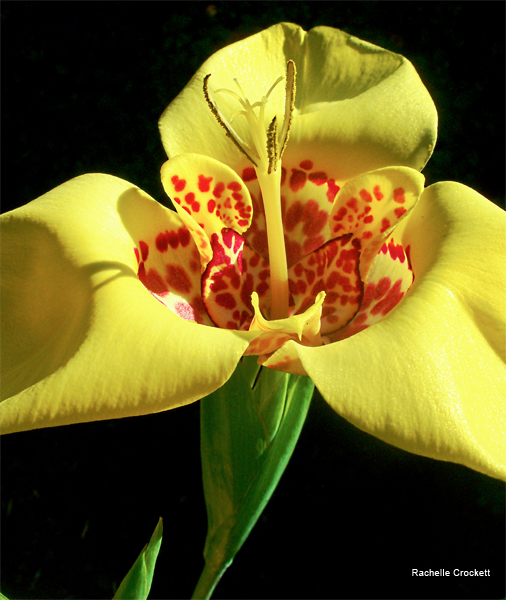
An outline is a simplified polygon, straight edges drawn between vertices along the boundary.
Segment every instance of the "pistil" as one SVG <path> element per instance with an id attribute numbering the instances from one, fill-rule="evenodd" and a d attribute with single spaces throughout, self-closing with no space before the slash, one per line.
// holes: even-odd
<path id="1" fill-rule="evenodd" d="M 279 140 L 277 130 L 277 120 L 275 116 L 269 126 L 265 127 L 265 107 L 272 92 L 282 79 L 282 76 L 276 80 L 261 101 L 251 104 L 244 94 L 238 80 L 234 80 L 241 94 L 225 89 L 219 89 L 214 93 L 226 93 L 235 98 L 241 105 L 243 109 L 234 114 L 229 122 L 219 109 L 208 86 L 209 74 L 204 80 L 204 94 L 211 111 L 237 147 L 252 163 L 255 169 L 263 200 L 266 223 L 271 281 L 271 320 L 288 318 L 289 296 L 288 275 L 283 224 L 282 220 L 280 191 L 281 183 L 281 159 L 288 140 L 294 106 L 295 88 L 295 64 L 289 60 L 287 67 L 285 107 L 284 119 Z M 251 144 L 246 143 L 232 128 L 231 123 L 238 114 L 243 115 L 247 121 L 251 138 Z M 258 115 L 254 112 L 257 107 L 259 110 Z"/>

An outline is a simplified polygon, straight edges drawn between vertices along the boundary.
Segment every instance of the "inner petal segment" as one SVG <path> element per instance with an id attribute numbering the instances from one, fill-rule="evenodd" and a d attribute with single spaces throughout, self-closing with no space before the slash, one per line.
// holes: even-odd
<path id="1" fill-rule="evenodd" d="M 405 248 L 392 237 L 383 244 L 372 264 L 365 282 L 363 298 L 359 309 L 353 320 L 346 327 L 328 336 L 332 342 L 347 338 L 367 328 L 377 322 L 389 313 L 402 299 L 413 283 L 414 276 L 409 259 L 409 246 Z"/>
<path id="2" fill-rule="evenodd" d="M 424 177 L 418 172 L 408 168 L 398 167 L 392 168 L 388 167 L 362 175 L 350 181 L 340 190 L 333 205 L 330 220 L 332 236 L 340 236 L 350 233 L 359 240 L 361 249 L 360 271 L 363 281 L 366 277 L 371 264 L 385 240 L 399 222 L 415 205 L 423 190 Z"/>
<path id="3" fill-rule="evenodd" d="M 267 311 L 270 304 L 270 276 L 268 264 L 258 255 L 245 245 L 243 237 L 231 229 L 224 229 L 219 233 L 214 233 L 211 238 L 213 257 L 209 263 L 202 279 L 202 294 L 205 306 L 214 323 L 219 327 L 230 329 L 248 329 L 254 314 L 253 307 L 251 303 L 251 294 L 255 291 L 261 299 L 262 308 Z"/>
<path id="4" fill-rule="evenodd" d="M 138 241 L 134 250 L 138 265 L 138 276 L 140 280 L 153 296 L 183 319 L 196 322 L 201 324 L 212 325 L 202 301 L 200 290 L 200 259 L 198 250 L 187 228 L 183 226 L 159 231 L 153 235 L 145 237 Z"/>
<path id="5" fill-rule="evenodd" d="M 203 271 L 212 257 L 209 241 L 214 233 L 219 233 L 224 228 L 232 229 L 241 235 L 251 225 L 252 205 L 248 189 L 235 172 L 225 165 L 209 157 L 192 154 L 184 154 L 171 159 L 162 166 L 161 176 L 165 191 L 173 201 L 177 211 L 189 229 L 199 249 Z"/>
<path id="6" fill-rule="evenodd" d="M 325 335 L 343 327 L 354 317 L 358 310 L 362 299 L 363 287 L 359 272 L 360 251 L 355 239 L 349 235 L 330 241 L 321 248 L 301 260 L 289 270 L 290 281 L 290 289 L 295 303 L 294 312 L 303 312 L 314 303 L 317 296 L 321 291 L 325 291 L 326 295 L 322 310 L 321 327 L 321 333 Z"/>

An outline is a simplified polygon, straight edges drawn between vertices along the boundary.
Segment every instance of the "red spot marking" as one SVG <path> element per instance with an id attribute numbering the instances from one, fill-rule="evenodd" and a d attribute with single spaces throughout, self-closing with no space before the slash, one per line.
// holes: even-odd
<path id="1" fill-rule="evenodd" d="M 325 172 L 314 172 L 309 174 L 309 180 L 318 186 L 320 186 L 327 182 L 327 176 Z"/>
<path id="2" fill-rule="evenodd" d="M 337 212 L 335 216 L 332 218 L 336 221 L 341 221 L 347 213 L 347 208 L 345 207 L 340 207 Z"/>
<path id="3" fill-rule="evenodd" d="M 233 237 L 232 230 L 230 229 L 224 229 L 223 231 L 222 229 L 223 244 L 230 249 L 232 248 L 233 241 Z"/>
<path id="4" fill-rule="evenodd" d="M 297 277 L 299 277 L 302 275 L 303 271 L 303 267 L 299 262 L 294 268 L 294 272 Z"/>
<path id="5" fill-rule="evenodd" d="M 269 284 L 265 281 L 263 281 L 256 287 L 256 291 L 259 297 L 263 297 L 265 295 L 269 288 Z"/>
<path id="6" fill-rule="evenodd" d="M 336 293 L 334 292 L 330 292 L 332 293 L 327 293 L 325 300 L 325 304 L 324 303 L 322 314 L 324 313 L 325 315 L 326 316 L 330 314 L 335 313 L 337 309 L 335 307 L 329 306 L 325 306 L 325 305 L 328 301 L 329 304 L 334 304 L 340 296 Z"/>
<path id="7" fill-rule="evenodd" d="M 191 205 L 195 200 L 195 194 L 192 192 L 190 192 L 185 195 L 185 200 L 187 204 Z"/>
<path id="8" fill-rule="evenodd" d="M 216 296 L 215 300 L 218 305 L 230 310 L 233 310 L 237 305 L 236 301 L 233 296 L 229 293 L 223 293 Z M 234 327 L 237 326 L 233 323 Z M 227 325 L 228 327 L 228 322 Z"/>
<path id="9" fill-rule="evenodd" d="M 370 215 L 364 218 L 364 223 L 369 223 L 373 222 L 374 219 L 372 215 Z"/>
<path id="10" fill-rule="evenodd" d="M 221 196 L 225 188 L 225 186 L 223 182 L 219 182 L 215 187 L 212 193 L 213 193 L 214 197 L 217 198 L 221 198 Z"/>
<path id="11" fill-rule="evenodd" d="M 405 203 L 404 189 L 402 188 L 397 188 L 393 190 L 394 202 L 401 204 Z"/>
<path id="12" fill-rule="evenodd" d="M 354 197 L 353 197 L 345 204 L 356 213 L 358 212 L 358 202 L 356 198 Z"/>
<path id="13" fill-rule="evenodd" d="M 250 266 L 254 267 L 257 266 L 260 260 L 260 255 L 258 254 L 254 254 L 250 261 Z"/>
<path id="14" fill-rule="evenodd" d="M 203 175 L 199 175 L 198 178 L 198 187 L 201 193 L 202 192 L 208 192 L 210 189 L 210 184 L 213 178 L 212 176 L 210 177 L 206 177 Z"/>
<path id="15" fill-rule="evenodd" d="M 166 267 L 166 280 L 171 288 L 178 292 L 183 293 L 189 293 L 192 288 L 192 284 L 185 271 L 181 266 L 177 265 L 168 264 Z"/>
<path id="16" fill-rule="evenodd" d="M 370 231 L 365 231 L 362 235 L 362 239 L 370 239 L 373 235 L 374 234 Z"/>
<path id="17" fill-rule="evenodd" d="M 232 198 L 238 201 L 243 199 L 243 195 L 236 192 L 235 192 L 233 193 L 232 194 Z"/>
<path id="18" fill-rule="evenodd" d="M 234 192 L 239 192 L 242 188 L 241 184 L 238 182 L 232 181 L 227 185 L 227 189 L 229 189 L 233 191 Z"/>
<path id="19" fill-rule="evenodd" d="M 216 206 L 216 204 L 215 200 L 212 199 L 208 201 L 207 205 L 208 211 L 209 213 L 213 213 L 214 210 Z"/>
<path id="20" fill-rule="evenodd" d="M 395 208 L 394 212 L 397 217 L 397 218 L 401 218 L 406 212 L 406 210 L 404 207 L 400 207 L 396 209 Z"/>
<path id="21" fill-rule="evenodd" d="M 166 230 L 165 235 L 165 239 L 172 248 L 175 249 L 178 247 L 179 243 L 179 238 L 178 234 L 174 231 L 168 232 Z M 164 252 L 158 248 L 158 237 L 157 240 L 157 247 L 160 251 Z M 161 239 L 160 241 L 161 245 L 163 243 Z"/>
<path id="22" fill-rule="evenodd" d="M 402 245 L 395 245 L 392 240 L 391 240 L 388 245 L 388 250 L 392 259 L 399 259 L 401 263 L 404 263 L 405 259 L 404 249 L 403 251 Z"/>
<path id="23" fill-rule="evenodd" d="M 290 207 L 287 212 L 284 225 L 287 232 L 291 232 L 295 227 L 299 223 L 300 223 L 303 217 L 304 211 L 303 204 L 299 201 L 295 201 Z"/>
<path id="24" fill-rule="evenodd" d="M 304 187 L 306 181 L 307 175 L 305 172 L 297 169 L 292 169 L 292 173 L 289 184 L 292 191 L 296 192 Z"/>
<path id="25" fill-rule="evenodd" d="M 388 291 L 391 285 L 391 281 L 389 277 L 381 278 L 377 284 L 371 283 L 367 284 L 365 289 L 363 298 L 361 306 L 361 310 L 368 309 L 372 302 L 381 299 Z"/>
<path id="26" fill-rule="evenodd" d="M 142 260 L 145 261 L 147 260 L 149 252 L 149 248 L 147 244 L 143 241 L 141 241 L 140 240 L 139 245 L 141 252 Z"/>
<path id="27" fill-rule="evenodd" d="M 200 210 L 200 203 L 198 202 L 193 202 L 191 208 L 194 213 L 198 213 Z"/>
<path id="28" fill-rule="evenodd" d="M 316 276 L 316 275 L 315 271 L 307 269 L 305 269 L 305 275 L 307 280 L 310 285 L 312 284 Z"/>
<path id="29" fill-rule="evenodd" d="M 287 173 L 286 169 L 282 167 L 281 178 L 280 186 L 283 186 L 285 182 L 286 178 L 286 173 Z"/>
<path id="30" fill-rule="evenodd" d="M 313 162 L 310 160 L 304 160 L 299 165 L 301 169 L 307 170 L 311 170 L 313 167 Z"/>
<path id="31" fill-rule="evenodd" d="M 340 189 L 340 186 L 335 183 L 335 180 L 331 179 L 327 181 L 327 183 L 328 189 L 326 193 L 329 202 L 333 202 L 336 196 Z"/>
<path id="32" fill-rule="evenodd" d="M 191 216 L 191 212 L 190 211 L 187 207 L 183 206 L 182 208 Z"/>
<path id="33" fill-rule="evenodd" d="M 187 180 L 181 179 L 176 175 L 174 175 L 171 179 L 171 181 L 174 186 L 175 191 L 178 192 L 183 191 L 186 185 L 186 181 Z"/>
<path id="34" fill-rule="evenodd" d="M 376 200 L 380 201 L 384 196 L 382 192 L 380 191 L 380 187 L 379 185 L 375 185 L 373 189 L 373 193 L 376 199 Z"/>
<path id="35" fill-rule="evenodd" d="M 402 280 L 398 280 L 391 288 L 386 296 L 371 309 L 371 313 L 375 315 L 379 313 L 384 316 L 394 308 L 400 301 L 403 298 L 404 294 L 400 289 L 402 284 Z"/>
<path id="36" fill-rule="evenodd" d="M 390 226 L 390 222 L 388 219 L 384 218 L 382 220 L 382 225 L 380 231 L 380 233 L 382 233 L 387 230 Z"/>
<path id="37" fill-rule="evenodd" d="M 268 246 L 267 233 L 264 229 L 264 231 L 257 231 L 254 236 L 252 242 L 252 246 L 256 251 L 265 256 L 267 255 L 268 251 Z"/>
<path id="38" fill-rule="evenodd" d="M 320 210 L 317 202 L 313 200 L 309 200 L 304 207 L 304 212 L 302 218 L 304 221 L 303 233 L 310 237 L 317 235 L 322 229 L 327 222 L 328 218 L 328 214 L 326 211 Z"/>
<path id="39" fill-rule="evenodd" d="M 304 294 L 306 292 L 307 286 L 305 281 L 304 280 L 301 280 L 297 281 L 297 287 L 298 291 L 300 294 Z"/>
<path id="40" fill-rule="evenodd" d="M 138 247 L 134 247 L 134 252 L 136 259 L 137 263 L 139 264 L 140 260 L 139 251 L 137 248 Z"/>
<path id="41" fill-rule="evenodd" d="M 362 188 L 359 192 L 359 194 L 362 200 L 368 202 L 372 202 L 372 200 L 373 200 L 371 195 L 367 190 L 363 189 Z"/>
<path id="42" fill-rule="evenodd" d="M 242 173 L 242 177 L 241 177 L 244 182 L 248 182 L 257 179 L 257 175 L 255 169 L 249 167 L 244 169 Z"/>
<path id="43" fill-rule="evenodd" d="M 383 253 L 383 254 L 387 254 L 388 250 L 387 244 L 385 242 L 379 251 Z"/>
<path id="44" fill-rule="evenodd" d="M 157 248 L 159 252 L 163 253 L 167 251 L 169 242 L 168 237 L 165 233 L 160 233 L 156 238 L 155 242 L 156 248 Z"/>
<path id="45" fill-rule="evenodd" d="M 164 281 L 159 273 L 154 269 L 149 269 L 148 273 L 147 273 L 145 285 L 152 292 L 156 294 L 161 294 L 168 291 Z"/>
<path id="46" fill-rule="evenodd" d="M 174 199 L 173 199 L 177 204 L 181 204 L 181 201 L 179 197 L 174 197 Z"/>
<path id="47" fill-rule="evenodd" d="M 216 279 L 214 279 L 210 285 L 210 290 L 216 293 L 223 290 L 228 289 L 228 285 L 227 283 L 223 278 L 223 273 L 219 272 L 215 274 Z"/>

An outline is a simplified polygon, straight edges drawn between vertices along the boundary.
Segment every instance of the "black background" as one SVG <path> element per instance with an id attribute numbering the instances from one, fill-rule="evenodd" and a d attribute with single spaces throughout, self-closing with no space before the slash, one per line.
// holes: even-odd
<path id="1" fill-rule="evenodd" d="M 2 2 L 2 211 L 22 205 L 72 177 L 88 172 L 107 172 L 135 183 L 161 202 L 166 202 L 158 174 L 165 157 L 157 129 L 157 119 L 206 58 L 221 47 L 285 19 L 308 29 L 319 24 L 334 26 L 410 58 L 439 108 L 439 136 L 434 155 L 424 171 L 428 183 L 452 179 L 469 185 L 504 207 L 504 2 L 218 2 Z M 317 394 L 295 453 L 267 509 L 216 590 L 216 598 L 504 598 L 504 487 L 500 482 L 462 467 L 413 456 L 374 439 L 340 419 Z M 2 592 L 10 598 L 109 598 L 150 536 L 159 516 L 164 517 L 165 533 L 150 598 L 189 598 L 200 574 L 206 522 L 200 476 L 198 403 L 158 415 L 24 433 L 2 437 Z M 412 578 L 411 569 L 490 569 L 491 577 Z"/>

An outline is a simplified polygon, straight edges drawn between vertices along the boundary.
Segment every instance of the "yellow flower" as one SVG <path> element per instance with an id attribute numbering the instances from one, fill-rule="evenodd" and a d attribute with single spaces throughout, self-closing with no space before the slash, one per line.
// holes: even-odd
<path id="1" fill-rule="evenodd" d="M 85 175 L 67 183 L 2 218 L 2 297 L 3 317 L 2 432 L 158 412 L 192 402 L 218 389 L 230 378 L 243 354 L 257 354 L 262 364 L 295 373 L 307 373 L 332 407 L 355 425 L 398 447 L 423 455 L 458 462 L 496 477 L 504 477 L 504 213 L 474 191 L 459 184 L 446 182 L 424 189 L 420 173 L 436 141 L 436 113 L 431 99 L 408 60 L 324 26 L 305 33 L 296 25 L 280 24 L 220 51 L 205 63 L 160 119 L 161 136 L 170 159 L 162 168 L 162 179 L 178 213 L 165 209 L 132 184 L 106 175 Z M 297 67 L 297 93 L 292 95 L 290 66 L 285 91 L 276 83 L 292 60 Z M 279 213 L 282 233 L 272 234 L 269 201 Z M 232 121 L 235 146 L 218 124 L 209 103 L 227 128 Z M 220 92 L 232 88 L 233 77 L 238 79 L 240 94 Z M 253 113 L 265 130 L 250 124 Z M 245 113 L 236 117 L 238 97 Z M 273 255 L 281 256 L 279 268 L 273 265 Z"/>

